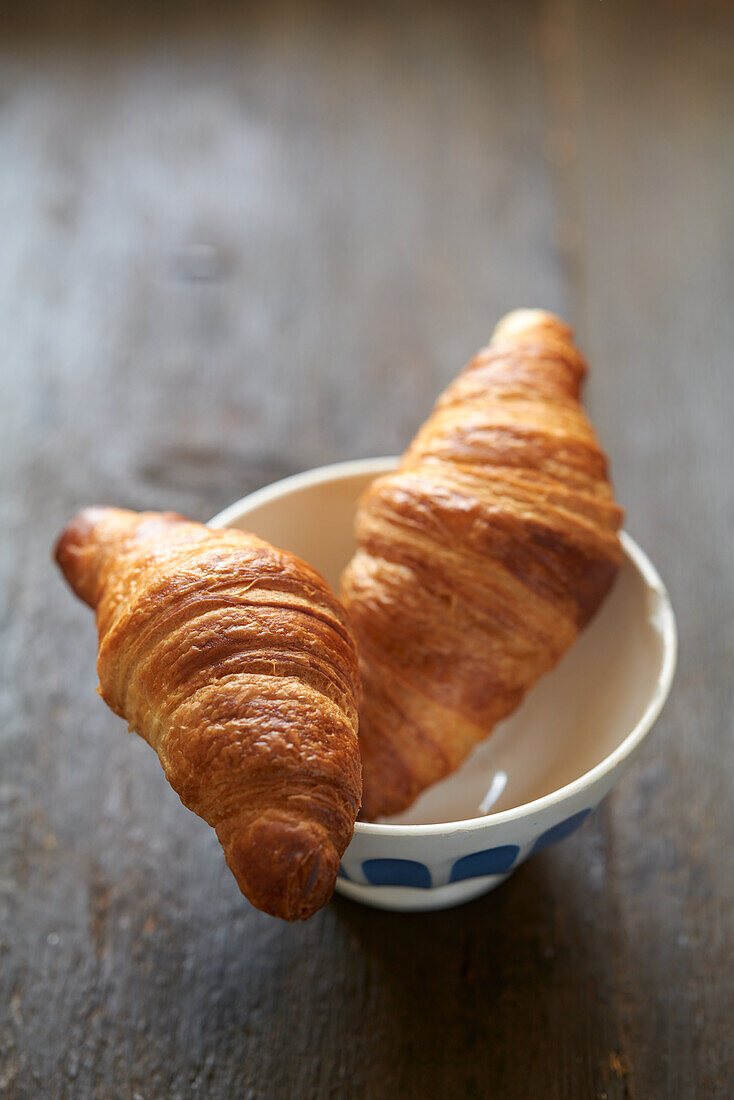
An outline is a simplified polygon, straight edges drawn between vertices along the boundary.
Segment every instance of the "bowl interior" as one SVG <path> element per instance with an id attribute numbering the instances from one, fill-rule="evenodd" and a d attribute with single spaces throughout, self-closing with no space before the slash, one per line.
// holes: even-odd
<path id="1" fill-rule="evenodd" d="M 476 749 L 456 773 L 426 791 L 407 812 L 384 820 L 404 824 L 425 824 L 458 821 L 510 809 L 550 794 L 588 772 L 616 750 L 641 718 L 657 690 L 665 655 L 665 634 L 660 612 L 666 594 L 643 575 L 632 540 L 625 540 L 625 560 L 614 587 L 597 616 L 562 661 L 529 692 L 521 706 Z M 340 573 L 354 551 L 353 522 L 358 496 L 378 473 L 395 465 L 392 459 L 350 464 L 297 476 L 247 497 L 213 519 L 211 525 L 238 527 L 252 531 L 284 549 L 291 550 L 318 569 L 338 594 Z"/>

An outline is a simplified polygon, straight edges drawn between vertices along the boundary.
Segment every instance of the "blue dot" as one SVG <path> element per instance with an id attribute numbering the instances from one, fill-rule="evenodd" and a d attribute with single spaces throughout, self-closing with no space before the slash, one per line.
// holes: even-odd
<path id="1" fill-rule="evenodd" d="M 592 811 L 589 807 L 575 814 L 549 829 L 540 835 L 533 845 L 530 854 L 536 853 L 565 838 L 578 829 Z"/>
<path id="2" fill-rule="evenodd" d="M 473 853 L 458 860 L 453 864 L 450 877 L 450 882 L 454 882 L 489 875 L 504 873 L 510 869 L 521 849 L 516 845 L 506 845 Z"/>
<path id="3" fill-rule="evenodd" d="M 343 866 L 340 864 L 337 877 L 341 878 L 348 881 L 352 881 L 350 877 L 346 872 Z"/>
<path id="4" fill-rule="evenodd" d="M 403 886 L 427 889 L 431 887 L 431 876 L 427 867 L 423 864 L 416 861 L 399 859 L 384 858 L 364 861 L 362 865 L 363 873 L 370 884 L 377 886 Z"/>

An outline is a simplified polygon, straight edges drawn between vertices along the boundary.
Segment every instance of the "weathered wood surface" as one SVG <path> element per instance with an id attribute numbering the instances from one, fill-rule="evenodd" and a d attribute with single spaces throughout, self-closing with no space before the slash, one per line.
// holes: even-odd
<path id="1" fill-rule="evenodd" d="M 726 3 L 577 2 L 466 4 L 108 5 L 88 3 L 28 4 L 2 19 L 0 80 L 2 567 L 3 684 L 0 699 L 0 1095 L 16 1098 L 599 1097 L 647 1099 L 731 1096 L 734 1005 L 734 741 L 731 728 L 733 463 L 734 14 Z M 671 704 L 636 765 L 582 832 L 527 864 L 499 891 L 463 908 L 427 916 L 387 915 L 338 900 L 305 926 L 287 927 L 249 908 L 240 896 L 209 828 L 183 811 L 152 754 L 95 697 L 93 624 L 48 564 L 52 537 L 80 503 L 177 508 L 203 519 L 257 485 L 328 460 L 400 450 L 449 378 L 510 306 L 541 303 L 572 318 L 595 367 L 588 395 L 633 532 L 661 567 L 680 619 L 681 661 Z"/>

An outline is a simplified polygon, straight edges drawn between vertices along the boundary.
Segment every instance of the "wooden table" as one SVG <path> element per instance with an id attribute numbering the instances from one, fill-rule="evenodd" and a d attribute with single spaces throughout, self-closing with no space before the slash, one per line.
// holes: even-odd
<path id="1" fill-rule="evenodd" d="M 362 3 L 109 5 L 29 3 L 3 21 L 0 113 L 2 458 L 3 669 L 0 774 L 0 1095 L 16 1098 L 601 1097 L 646 1100 L 731 1097 L 734 1006 L 733 636 L 734 18 L 728 4 L 558 1 L 496 4 Z M 257 486 L 320 463 L 401 450 L 441 390 L 509 307 L 543 304 L 571 318 L 594 368 L 587 396 L 635 536 L 656 561 L 670 588 L 682 635 L 679 670 L 670 705 L 633 769 L 579 834 L 522 867 L 500 890 L 460 909 L 431 915 L 390 915 L 337 899 L 305 926 L 286 926 L 248 907 L 226 869 L 213 832 L 181 807 L 152 753 L 95 698 L 93 622 L 48 563 L 52 539 L 75 508 L 90 501 L 182 510 L 202 520 Z"/>

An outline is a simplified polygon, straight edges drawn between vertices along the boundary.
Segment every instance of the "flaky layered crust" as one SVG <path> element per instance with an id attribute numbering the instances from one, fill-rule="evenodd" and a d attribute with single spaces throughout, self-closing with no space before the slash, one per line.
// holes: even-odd
<path id="1" fill-rule="evenodd" d="M 309 565 L 252 535 L 236 530 L 213 530 L 171 513 L 141 513 L 104 508 L 82 511 L 63 532 L 56 549 L 57 561 L 74 591 L 95 610 L 99 637 L 99 691 L 106 703 L 156 750 L 168 779 L 184 804 L 214 827 L 241 890 L 257 908 L 289 920 L 308 918 L 331 897 L 342 853 L 349 842 L 360 803 L 361 781 L 357 736 L 358 664 L 344 612 L 322 578 Z"/>
<path id="2" fill-rule="evenodd" d="M 526 691 L 558 661 L 599 606 L 611 586 L 622 557 L 617 534 L 623 514 L 613 498 L 605 457 L 578 400 L 586 365 L 574 344 L 572 330 L 555 316 L 541 311 L 523 310 L 510 314 L 498 325 L 489 346 L 478 353 L 444 393 L 395 471 L 374 481 L 361 500 L 356 525 L 358 550 L 343 575 L 342 598 L 355 629 L 364 685 L 359 732 L 363 766 L 363 813 L 370 818 L 406 809 L 423 789 L 456 769 L 473 747 L 518 705 Z"/>

